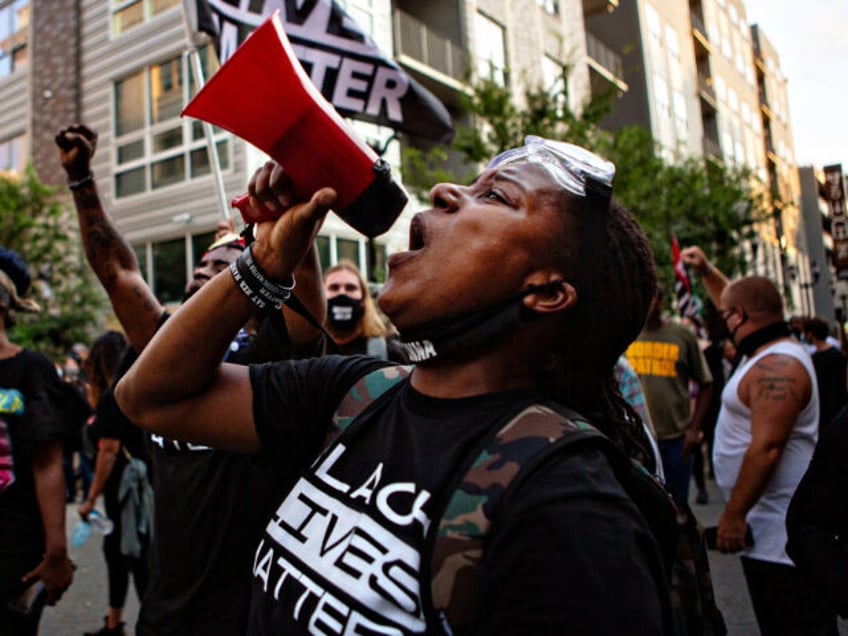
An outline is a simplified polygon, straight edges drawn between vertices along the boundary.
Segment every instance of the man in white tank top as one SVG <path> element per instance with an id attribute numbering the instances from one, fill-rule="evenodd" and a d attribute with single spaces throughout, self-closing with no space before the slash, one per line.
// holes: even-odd
<path id="1" fill-rule="evenodd" d="M 829 634 L 836 627 L 834 614 L 801 577 L 785 550 L 786 540 L 785 518 L 789 502 L 809 463 L 817 439 L 819 408 L 815 374 L 809 354 L 793 339 L 783 316 L 783 302 L 776 285 L 764 277 L 750 276 L 731 282 L 710 264 L 699 247 L 683 249 L 683 260 L 702 274 L 706 289 L 720 312 L 742 359 L 724 389 L 716 428 L 713 455 L 715 476 L 727 504 L 719 521 L 716 545 L 721 552 L 739 554 L 761 634 Z M 746 544 L 746 533 L 750 526 L 754 544 Z"/>

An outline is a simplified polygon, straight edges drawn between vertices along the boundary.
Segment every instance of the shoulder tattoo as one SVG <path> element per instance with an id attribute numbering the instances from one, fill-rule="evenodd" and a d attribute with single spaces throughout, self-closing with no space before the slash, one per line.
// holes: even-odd
<path id="1" fill-rule="evenodd" d="M 794 401 L 800 404 L 803 400 L 801 395 L 802 391 L 798 377 L 794 370 L 793 360 L 782 356 L 769 356 L 756 363 L 755 367 L 757 374 L 755 379 L 754 398 L 774 402 L 781 402 Z"/>

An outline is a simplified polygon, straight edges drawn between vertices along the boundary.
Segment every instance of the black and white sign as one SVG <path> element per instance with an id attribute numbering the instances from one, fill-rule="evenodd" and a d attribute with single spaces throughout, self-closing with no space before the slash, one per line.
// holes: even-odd
<path id="1" fill-rule="evenodd" d="M 449 143 L 455 133 L 450 115 L 438 99 L 415 81 L 395 62 L 382 53 L 371 38 L 332 0 L 267 0 L 247 3 L 236 0 L 197 0 L 198 28 L 216 37 L 221 64 L 225 62 L 248 35 L 275 11 L 279 10 L 286 33 L 300 62 L 324 96 L 342 115 L 386 126 L 416 136 Z"/>

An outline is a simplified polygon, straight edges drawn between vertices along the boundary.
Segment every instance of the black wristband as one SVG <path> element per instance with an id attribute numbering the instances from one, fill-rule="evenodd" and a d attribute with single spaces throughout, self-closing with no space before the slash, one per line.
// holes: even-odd
<path id="1" fill-rule="evenodd" d="M 230 272 L 239 288 L 258 309 L 279 309 L 290 297 L 295 284 L 293 275 L 291 279 L 291 284 L 287 286 L 276 284 L 269 279 L 252 257 L 251 247 L 249 245 L 236 260 L 230 264 Z"/>
<path id="2" fill-rule="evenodd" d="M 84 187 L 94 182 L 94 176 L 92 172 L 89 172 L 86 176 L 76 181 L 67 180 L 67 186 L 71 191 L 75 191 Z"/>

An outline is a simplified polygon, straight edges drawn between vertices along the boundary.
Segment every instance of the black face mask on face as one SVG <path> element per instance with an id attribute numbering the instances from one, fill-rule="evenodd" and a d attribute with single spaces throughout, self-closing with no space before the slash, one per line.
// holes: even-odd
<path id="1" fill-rule="evenodd" d="M 562 280 L 547 284 L 528 287 L 486 307 L 437 318 L 427 323 L 403 330 L 400 337 L 404 349 L 411 362 L 418 363 L 438 358 L 445 358 L 482 347 L 517 329 L 534 315 L 524 311 L 522 299 L 531 294 L 558 289 L 563 285 Z"/>
<path id="2" fill-rule="evenodd" d="M 349 331 L 355 328 L 364 313 L 364 307 L 362 299 L 354 299 L 346 295 L 339 295 L 327 300 L 328 318 L 328 322 L 331 327 L 339 331 Z"/>

